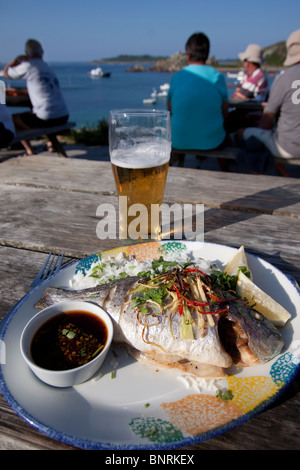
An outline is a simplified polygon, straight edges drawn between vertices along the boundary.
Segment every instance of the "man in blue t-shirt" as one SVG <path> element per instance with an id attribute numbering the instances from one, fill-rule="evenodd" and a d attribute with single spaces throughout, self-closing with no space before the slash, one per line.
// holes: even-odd
<path id="1" fill-rule="evenodd" d="M 172 145 L 173 149 L 192 149 L 205 150 L 218 148 L 224 142 L 226 135 L 224 128 L 224 119 L 228 112 L 228 95 L 224 76 L 212 67 L 206 64 L 209 53 L 210 43 L 206 35 L 202 33 L 195 33 L 188 40 L 186 44 L 186 52 L 188 65 L 173 75 L 168 95 L 168 108 L 171 113 Z"/>

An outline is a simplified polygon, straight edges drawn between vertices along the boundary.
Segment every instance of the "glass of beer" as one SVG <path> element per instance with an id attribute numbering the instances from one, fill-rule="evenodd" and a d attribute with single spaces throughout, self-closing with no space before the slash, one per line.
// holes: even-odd
<path id="1" fill-rule="evenodd" d="M 157 240 L 161 238 L 161 218 L 160 207 L 162 203 L 171 151 L 170 111 L 160 110 L 127 109 L 129 110 L 114 110 L 110 111 L 109 132 L 109 147 L 111 163 L 116 185 L 117 193 L 119 197 L 119 239 Z"/>

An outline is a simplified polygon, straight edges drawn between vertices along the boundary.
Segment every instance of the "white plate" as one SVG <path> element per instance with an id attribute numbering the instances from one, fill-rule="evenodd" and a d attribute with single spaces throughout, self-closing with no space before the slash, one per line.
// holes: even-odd
<path id="1" fill-rule="evenodd" d="M 270 405 L 292 381 L 299 367 L 300 345 L 300 305 L 298 288 L 280 271 L 260 258 L 248 254 L 249 265 L 256 283 L 285 307 L 292 315 L 291 321 L 281 330 L 285 340 L 285 349 L 273 360 L 263 365 L 247 368 L 226 378 L 226 388 L 233 390 L 233 400 L 226 402 L 216 397 L 214 387 L 200 385 L 180 379 L 174 370 L 160 370 L 137 363 L 120 348 L 113 348 L 101 369 L 102 377 L 96 377 L 81 385 L 65 389 L 57 389 L 40 382 L 27 367 L 20 353 L 19 342 L 22 330 L 27 322 L 36 312 L 34 305 L 42 295 L 46 286 L 68 286 L 77 269 L 85 271 L 98 255 L 91 256 L 63 270 L 28 293 L 9 313 L 0 334 L 2 349 L 2 363 L 0 367 L 0 389 L 11 407 L 30 424 L 52 438 L 80 448 L 93 449 L 170 449 L 193 444 L 218 435 L 244 422 Z M 134 245 L 122 248 L 126 253 L 135 253 L 137 257 L 154 259 L 167 252 L 187 252 L 210 261 L 217 261 L 225 265 L 236 249 L 216 244 L 177 241 L 171 242 Z M 3 361 L 3 345 L 5 345 L 5 361 Z"/>

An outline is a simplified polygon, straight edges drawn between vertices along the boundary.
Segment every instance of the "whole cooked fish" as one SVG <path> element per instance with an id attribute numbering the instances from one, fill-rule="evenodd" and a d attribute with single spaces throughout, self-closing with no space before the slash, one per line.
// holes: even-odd
<path id="1" fill-rule="evenodd" d="M 35 307 L 42 309 L 62 300 L 77 300 L 94 302 L 102 307 L 112 318 L 114 325 L 114 342 L 124 343 L 129 347 L 129 351 L 139 360 L 157 365 L 176 368 L 203 377 L 221 377 L 225 375 L 224 370 L 232 365 L 247 366 L 265 362 L 278 355 L 284 344 L 281 334 L 271 322 L 246 304 L 244 300 L 235 297 L 219 289 L 213 289 L 209 282 L 207 283 L 191 270 L 182 273 L 175 270 L 167 275 L 159 276 L 153 282 L 143 281 L 137 277 L 128 277 L 115 282 L 77 291 L 50 287 L 46 288 L 43 296 Z M 210 277 L 204 276 L 205 281 Z"/>

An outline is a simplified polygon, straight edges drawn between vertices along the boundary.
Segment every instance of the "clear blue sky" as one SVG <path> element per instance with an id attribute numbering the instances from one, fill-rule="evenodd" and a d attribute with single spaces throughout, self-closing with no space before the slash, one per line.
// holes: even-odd
<path id="1" fill-rule="evenodd" d="M 29 38 L 35 38 L 42 42 L 45 52 L 45 61 L 86 61 L 124 54 L 145 54 L 170 56 L 178 51 L 183 51 L 186 40 L 192 33 L 203 30 L 211 39 L 211 53 L 218 58 L 235 58 L 239 52 L 244 50 L 249 43 L 257 43 L 264 47 L 280 40 L 286 40 L 291 32 L 300 28 L 300 0 L 249 0 L 245 1 L 231 0 L 80 0 L 0 0 L 0 35 L 1 41 L 0 62 L 5 63 L 24 51 L 24 43 Z"/>

